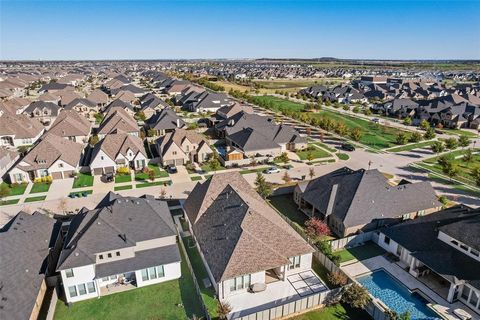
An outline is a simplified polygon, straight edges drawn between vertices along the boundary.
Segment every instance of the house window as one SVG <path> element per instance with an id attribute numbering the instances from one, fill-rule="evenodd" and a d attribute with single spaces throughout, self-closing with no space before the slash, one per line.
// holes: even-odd
<path id="1" fill-rule="evenodd" d="M 148 272 L 149 278 L 150 280 L 158 278 L 157 277 L 156 268 L 154 267 L 150 267 L 152 268 L 148 268 Z"/>
<path id="2" fill-rule="evenodd" d="M 246 288 L 248 288 L 250 285 L 251 279 L 251 275 L 245 275 L 243 276 L 237 277 L 231 280 L 230 291 L 234 291 L 239 290 Z"/>
<path id="3" fill-rule="evenodd" d="M 112 275 L 108 278 L 110 278 L 110 280 L 114 280 L 118 278 L 117 277 L 116 275 Z"/>
<path id="4" fill-rule="evenodd" d="M 408 213 L 406 214 L 405 214 L 401 217 L 403 217 L 403 220 L 407 220 L 410 219 L 410 214 Z"/>
<path id="5" fill-rule="evenodd" d="M 67 278 L 75 277 L 74 276 L 73 269 L 67 269 L 66 271 L 65 269 L 65 274 Z"/>
<path id="6" fill-rule="evenodd" d="M 117 258 L 118 257 L 120 256 L 120 252 L 118 250 L 116 253 Z"/>
<path id="7" fill-rule="evenodd" d="M 173 155 L 177 155 L 177 151 L 173 151 L 172 153 Z"/>
<path id="8" fill-rule="evenodd" d="M 100 159 L 103 160 L 104 160 L 104 156 L 100 156 Z"/>
<path id="9" fill-rule="evenodd" d="M 99 256 L 99 260 L 103 260 L 103 254 L 100 254 Z"/>
<path id="10" fill-rule="evenodd" d="M 479 257 L 480 253 L 477 251 L 473 249 L 470 249 L 470 253 L 475 256 Z"/>
<path id="11" fill-rule="evenodd" d="M 143 269 L 141 270 L 142 280 L 145 281 L 149 280 L 148 275 L 147 269 Z"/>
<path id="12" fill-rule="evenodd" d="M 463 299 L 468 300 L 468 299 L 470 292 L 470 288 L 465 286 L 464 285 L 461 296 Z"/>
<path id="13" fill-rule="evenodd" d="M 63 164 L 61 163 L 59 163 L 58 166 L 59 168 L 63 168 Z"/>
<path id="14" fill-rule="evenodd" d="M 418 216 L 424 216 L 425 214 L 425 210 L 422 210 L 418 211 Z"/>
<path id="15" fill-rule="evenodd" d="M 107 282 L 109 279 L 109 277 L 106 277 L 102 278 L 103 283 L 104 282 Z"/>
<path id="16" fill-rule="evenodd" d="M 164 266 L 162 265 L 155 268 L 158 270 L 156 270 L 157 272 L 158 278 L 161 278 L 165 276 L 164 271 Z"/>
<path id="17" fill-rule="evenodd" d="M 461 244 L 460 247 L 462 249 L 466 251 L 468 251 L 468 247 L 465 245 Z"/>
<path id="18" fill-rule="evenodd" d="M 76 297 L 77 295 L 77 293 L 76 286 L 71 286 L 68 288 L 70 297 Z"/>
<path id="19" fill-rule="evenodd" d="M 107 254 L 108 258 L 112 258 L 112 254 L 110 253 Z"/>
<path id="20" fill-rule="evenodd" d="M 89 293 L 94 293 L 96 291 L 94 282 L 91 282 L 87 283 L 88 294 Z"/>
<path id="21" fill-rule="evenodd" d="M 85 284 L 82 284 L 78 285 L 79 296 L 80 295 L 85 295 L 87 293 Z"/>
<path id="22" fill-rule="evenodd" d="M 141 270 L 142 280 L 145 281 L 151 280 L 159 278 L 164 277 L 164 269 L 163 265 L 159 266 L 156 266 Z"/>
<path id="23" fill-rule="evenodd" d="M 384 238 L 384 243 L 386 244 L 390 244 L 390 238 L 386 236 Z"/>
<path id="24" fill-rule="evenodd" d="M 288 271 L 289 270 L 295 269 L 300 267 L 301 256 L 294 256 L 296 257 L 289 258 L 290 263 L 288 267 Z"/>
<path id="25" fill-rule="evenodd" d="M 472 294 L 471 294 L 469 303 L 475 308 L 476 308 L 479 298 L 476 292 L 474 291 L 472 291 Z"/>
<path id="26" fill-rule="evenodd" d="M 453 245 L 458 246 L 458 242 L 455 240 L 451 240 L 451 242 Z"/>

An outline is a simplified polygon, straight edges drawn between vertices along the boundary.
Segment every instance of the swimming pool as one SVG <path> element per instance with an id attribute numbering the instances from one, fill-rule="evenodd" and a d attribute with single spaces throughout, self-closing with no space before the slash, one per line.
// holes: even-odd
<path id="1" fill-rule="evenodd" d="M 409 311 L 412 320 L 427 320 L 440 319 L 436 313 L 427 307 L 427 301 L 417 293 L 409 291 L 407 287 L 406 287 L 391 276 L 390 274 L 383 270 L 377 270 L 371 274 L 357 278 L 357 281 L 361 284 L 376 298 L 380 300 L 388 307 L 399 314 Z"/>

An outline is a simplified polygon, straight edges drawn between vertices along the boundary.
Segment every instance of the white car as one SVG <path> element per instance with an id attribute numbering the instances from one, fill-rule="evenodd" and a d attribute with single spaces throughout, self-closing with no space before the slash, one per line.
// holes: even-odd
<path id="1" fill-rule="evenodd" d="M 271 167 L 265 170 L 264 171 L 265 174 L 269 174 L 278 173 L 281 171 L 276 167 Z"/>

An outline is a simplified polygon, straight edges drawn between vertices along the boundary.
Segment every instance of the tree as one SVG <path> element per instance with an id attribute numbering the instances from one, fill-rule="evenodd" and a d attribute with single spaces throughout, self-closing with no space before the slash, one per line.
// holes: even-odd
<path id="1" fill-rule="evenodd" d="M 166 196 L 166 191 L 163 187 L 160 191 L 160 199 L 164 199 Z"/>
<path id="2" fill-rule="evenodd" d="M 412 124 L 412 118 L 408 117 L 404 119 L 403 124 L 409 126 Z"/>
<path id="3" fill-rule="evenodd" d="M 322 220 L 316 217 L 313 217 L 308 219 L 305 223 L 305 231 L 307 235 L 308 236 L 316 242 L 323 239 L 327 236 L 331 235 L 331 231 L 327 224 Z"/>
<path id="4" fill-rule="evenodd" d="M 456 149 L 458 146 L 458 141 L 454 138 L 449 138 L 445 140 L 445 144 L 448 149 L 453 150 L 451 149 Z"/>
<path id="5" fill-rule="evenodd" d="M 135 114 L 135 118 L 138 120 L 145 121 L 146 119 L 146 117 L 143 111 L 139 111 Z"/>
<path id="6" fill-rule="evenodd" d="M 431 148 L 432 152 L 436 153 L 440 153 L 444 151 L 445 150 L 445 146 L 443 142 L 439 141 L 434 141 L 431 146 Z"/>
<path id="7" fill-rule="evenodd" d="M 463 155 L 463 160 L 468 163 L 470 163 L 473 159 L 473 154 L 472 149 L 467 149 L 465 152 L 464 157 Z"/>
<path id="8" fill-rule="evenodd" d="M 278 160 L 281 162 L 288 163 L 290 159 L 288 158 L 288 154 L 285 152 L 284 151 L 281 155 L 276 158 Z"/>
<path id="9" fill-rule="evenodd" d="M 398 132 L 396 136 L 396 143 L 400 145 L 402 145 L 406 144 L 408 140 L 408 136 L 403 132 Z"/>
<path id="10" fill-rule="evenodd" d="M 367 306 L 371 299 L 367 290 L 363 287 L 355 283 L 353 283 L 344 291 L 342 296 L 341 301 L 346 304 L 353 308 L 359 309 L 363 309 Z"/>
<path id="11" fill-rule="evenodd" d="M 66 214 L 67 208 L 67 200 L 66 198 L 62 198 L 59 203 L 57 209 L 58 207 L 58 210 L 62 212 L 64 214 Z"/>
<path id="12" fill-rule="evenodd" d="M 438 197 L 438 200 L 441 204 L 442 202 L 442 207 L 445 208 L 448 204 L 448 198 L 446 196 L 442 195 Z"/>
<path id="13" fill-rule="evenodd" d="M 466 136 L 462 136 L 464 135 L 460 136 L 458 140 L 458 145 L 459 143 L 460 147 L 464 148 L 469 146 L 470 144 L 470 139 Z"/>
<path id="14" fill-rule="evenodd" d="M 26 155 L 27 151 L 28 153 L 29 147 L 27 146 L 23 145 L 18 147 L 18 151 L 20 154 L 20 156 L 22 156 Z"/>
<path id="15" fill-rule="evenodd" d="M 310 179 L 314 179 L 312 178 L 315 177 L 315 172 L 314 168 L 310 168 L 309 171 L 309 175 Z"/>
<path id="16" fill-rule="evenodd" d="M 480 167 L 477 167 L 472 170 L 472 175 L 474 179 L 477 186 L 480 187 Z"/>
<path id="17" fill-rule="evenodd" d="M 11 191 L 9 186 L 7 184 L 3 183 L 1 184 L 0 185 L 0 200 L 4 201 L 3 200 L 4 198 L 10 195 Z"/>
<path id="18" fill-rule="evenodd" d="M 211 170 L 214 171 L 218 170 L 221 166 L 220 162 L 219 161 L 216 157 L 212 157 L 209 161 L 208 163 L 210 167 Z"/>
<path id="19" fill-rule="evenodd" d="M 259 172 L 257 172 L 257 176 L 255 182 L 256 190 L 260 195 L 263 199 L 265 199 L 272 194 L 272 189 L 271 185 L 267 182 L 266 181 L 264 176 Z"/>
<path id="20" fill-rule="evenodd" d="M 428 127 L 428 128 L 425 133 L 424 136 L 425 139 L 428 140 L 435 138 L 436 135 L 435 132 L 434 128 Z"/>
<path id="21" fill-rule="evenodd" d="M 285 171 L 283 177 L 282 175 L 282 179 L 285 183 L 289 183 L 292 179 L 288 173 L 288 171 Z"/>
<path id="22" fill-rule="evenodd" d="M 429 122 L 428 121 L 424 119 L 424 120 L 421 121 L 420 126 L 423 130 L 427 130 L 431 127 Z"/>
<path id="23" fill-rule="evenodd" d="M 352 129 L 350 133 L 351 138 L 355 141 L 359 141 L 360 140 L 362 136 L 362 132 L 360 128 L 358 127 L 356 127 Z"/>
<path id="24" fill-rule="evenodd" d="M 155 179 L 155 177 L 156 175 L 154 170 L 149 169 L 147 173 L 148 173 L 148 176 L 151 181 L 154 181 Z"/>
<path id="25" fill-rule="evenodd" d="M 311 162 L 314 158 L 314 156 L 312 152 L 313 151 L 308 151 L 307 155 L 306 156 L 307 160 Z"/>
<path id="26" fill-rule="evenodd" d="M 347 276 L 345 274 L 338 272 L 330 272 L 328 275 L 328 281 L 333 285 L 337 287 L 341 287 L 347 284 L 348 280 Z"/>
<path id="27" fill-rule="evenodd" d="M 442 169 L 442 172 L 452 179 L 452 178 L 456 176 L 458 172 L 458 168 L 456 164 L 454 163 L 452 158 L 445 155 L 438 159 L 438 163 L 439 163 Z"/>
<path id="28" fill-rule="evenodd" d="M 95 146 L 99 141 L 99 139 L 98 135 L 94 134 L 96 135 L 92 135 L 89 139 L 89 143 L 91 146 Z"/>
<path id="29" fill-rule="evenodd" d="M 219 301 L 217 305 L 217 312 L 219 319 L 224 320 L 228 319 L 228 316 L 232 309 L 231 305 L 226 301 Z"/>

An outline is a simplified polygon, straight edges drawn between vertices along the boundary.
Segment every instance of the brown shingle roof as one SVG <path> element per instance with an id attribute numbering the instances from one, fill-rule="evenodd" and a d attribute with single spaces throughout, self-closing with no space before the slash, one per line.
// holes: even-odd
<path id="1" fill-rule="evenodd" d="M 130 149 L 134 154 L 141 153 L 146 157 L 147 157 L 142 140 L 138 137 L 123 133 L 118 134 L 111 134 L 107 135 L 95 146 L 94 155 L 100 150 L 104 151 L 111 159 L 115 160 L 118 154 L 126 155 L 127 151 Z"/>
<path id="2" fill-rule="evenodd" d="M 37 120 L 29 117 L 24 114 L 15 115 L 17 114 L 8 114 L 6 113 L 0 117 L 0 135 L 14 135 L 16 139 L 33 138 L 39 135 L 44 129 L 43 125 Z"/>
<path id="3" fill-rule="evenodd" d="M 48 132 L 62 137 L 79 136 L 87 136 L 90 134 L 91 124 L 87 119 L 79 114 L 74 110 L 62 110 L 59 114 L 52 126 Z"/>
<path id="4" fill-rule="evenodd" d="M 124 109 L 116 107 L 112 107 L 109 111 L 100 125 L 98 133 L 101 134 L 107 134 L 117 132 L 138 132 L 139 128 L 134 118 L 127 113 Z"/>

